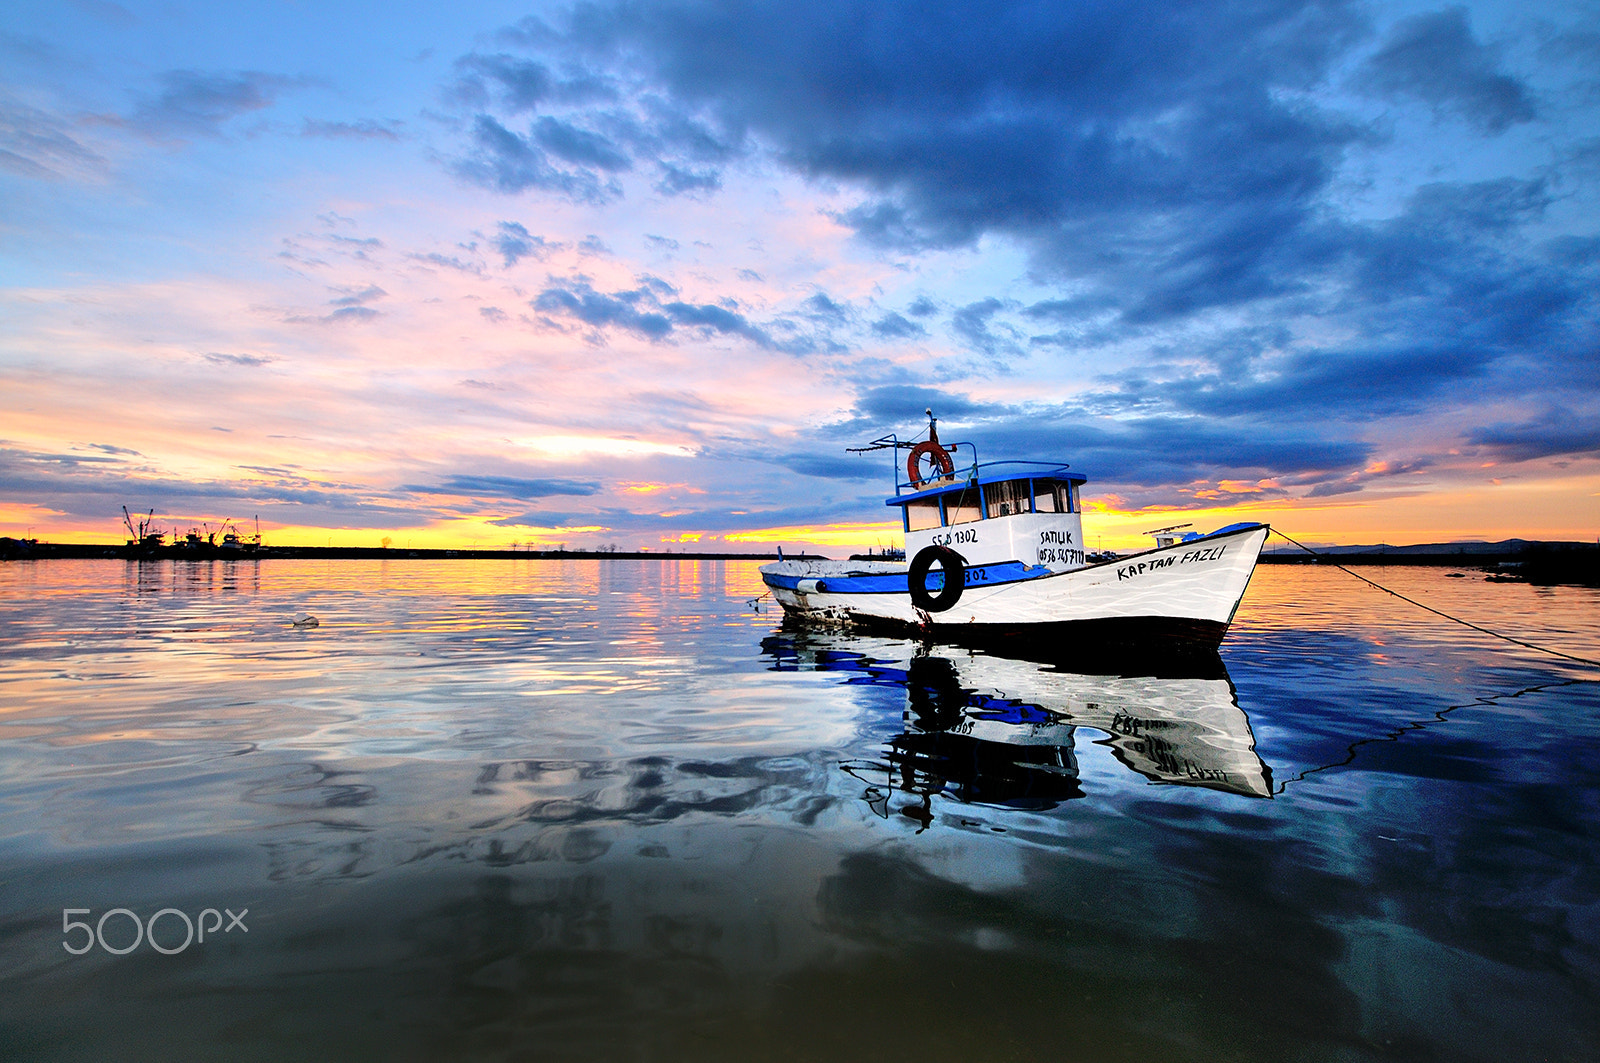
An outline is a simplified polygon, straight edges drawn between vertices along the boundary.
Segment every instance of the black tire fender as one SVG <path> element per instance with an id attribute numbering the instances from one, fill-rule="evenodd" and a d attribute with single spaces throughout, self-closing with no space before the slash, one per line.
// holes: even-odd
<path id="1" fill-rule="evenodd" d="M 929 613 L 943 612 L 953 607 L 960 599 L 964 590 L 966 565 L 960 554 L 946 546 L 930 545 L 919 551 L 911 562 L 908 573 L 909 592 L 913 605 Z M 935 560 L 941 564 L 944 577 L 944 586 L 937 595 L 930 594 L 926 585 L 927 576 Z"/>

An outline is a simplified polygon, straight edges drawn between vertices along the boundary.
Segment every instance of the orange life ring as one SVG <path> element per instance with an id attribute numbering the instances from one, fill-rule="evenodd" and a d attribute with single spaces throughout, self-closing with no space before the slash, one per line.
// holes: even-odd
<path id="1" fill-rule="evenodd" d="M 937 478 L 948 478 L 954 476 L 954 466 L 950 454 L 936 440 L 926 440 L 916 444 L 911 450 L 907 461 L 908 483 L 914 488 L 922 487 Z M 921 459 L 926 456 L 931 457 L 933 461 L 933 468 L 940 474 L 936 477 L 932 472 L 926 477 L 922 476 L 919 467 Z"/>

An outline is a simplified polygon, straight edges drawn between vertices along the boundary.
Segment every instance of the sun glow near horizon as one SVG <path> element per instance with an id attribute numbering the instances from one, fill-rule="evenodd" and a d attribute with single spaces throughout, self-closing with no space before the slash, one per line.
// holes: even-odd
<path id="1" fill-rule="evenodd" d="M 1085 548 L 1126 551 L 1149 546 L 1148 531 L 1181 523 L 1203 532 L 1241 521 L 1263 521 L 1310 545 L 1392 544 L 1520 538 L 1593 542 L 1600 527 L 1600 475 L 1582 481 L 1587 490 L 1574 504 L 1571 480 L 1490 483 L 1400 496 L 1366 498 L 1359 494 L 1316 500 L 1247 497 L 1229 504 L 1133 507 L 1117 497 L 1097 498 L 1090 484 L 1083 492 Z M 180 512 L 155 510 L 152 526 L 174 536 L 195 528 L 220 534 L 224 524 L 254 535 L 258 515 L 263 538 L 271 545 L 357 547 L 463 548 L 512 549 L 682 548 L 717 551 L 792 549 L 868 551 L 904 545 L 897 520 L 783 524 L 732 530 L 697 523 L 674 526 L 671 508 L 663 509 L 659 522 L 672 529 L 642 538 L 636 530 L 614 526 L 602 518 L 538 524 L 535 512 L 508 522 L 508 508 L 456 515 L 424 523 L 403 522 L 401 508 L 385 514 L 394 523 L 363 523 L 359 505 L 342 524 L 299 524 L 255 512 L 248 497 L 237 506 Z M 0 535 L 115 546 L 127 538 L 120 507 L 91 523 L 39 506 L 8 504 L 0 508 Z M 619 502 L 632 494 L 651 498 L 668 491 L 705 493 L 684 483 L 618 483 L 609 489 Z M 481 505 L 464 496 L 450 507 Z M 150 508 L 133 512 L 136 521 Z"/>

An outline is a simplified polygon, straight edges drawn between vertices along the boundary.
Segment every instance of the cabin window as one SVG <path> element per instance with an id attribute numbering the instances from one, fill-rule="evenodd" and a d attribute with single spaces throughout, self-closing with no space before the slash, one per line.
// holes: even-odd
<path id="1" fill-rule="evenodd" d="M 941 522 L 939 502 L 937 498 L 928 498 L 908 503 L 903 507 L 905 515 L 905 527 L 907 531 L 919 531 L 939 527 Z"/>
<path id="2" fill-rule="evenodd" d="M 1033 485 L 1033 491 L 1034 511 L 1038 513 L 1057 513 L 1065 511 L 1060 486 L 1053 481 L 1041 480 L 1034 480 Z"/>
<path id="3" fill-rule="evenodd" d="M 978 488 L 970 488 L 945 494 L 946 524 L 955 525 L 977 521 L 984 518 Z"/>
<path id="4" fill-rule="evenodd" d="M 1078 486 L 1075 482 L 1062 482 L 1042 480 L 1032 481 L 1035 513 L 1063 513 L 1079 511 Z"/>
<path id="5" fill-rule="evenodd" d="M 1070 482 L 1064 483 L 1055 481 L 1035 480 L 1033 484 L 1033 496 L 1035 512 L 1044 513 L 1065 513 L 1078 511 L 1077 484 Z"/>
<path id="6" fill-rule="evenodd" d="M 1030 483 L 1026 480 L 1017 480 L 989 484 L 984 486 L 983 490 L 987 514 L 991 518 L 1030 512 Z"/>

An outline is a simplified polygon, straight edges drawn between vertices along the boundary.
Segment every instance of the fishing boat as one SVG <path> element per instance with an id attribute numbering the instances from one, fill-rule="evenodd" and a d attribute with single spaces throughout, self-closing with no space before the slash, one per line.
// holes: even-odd
<path id="1" fill-rule="evenodd" d="M 884 502 L 899 511 L 908 561 L 781 560 L 761 567 L 762 579 L 788 616 L 802 621 L 919 631 L 922 636 L 982 645 L 1047 646 L 1067 653 L 1092 645 L 1215 649 L 1226 635 L 1270 529 L 1262 523 L 1237 523 L 1203 534 L 1167 527 L 1154 532 L 1155 547 L 1121 557 L 1086 552 L 1079 493 L 1088 478 L 1064 463 L 1029 461 L 980 462 L 972 442 L 941 443 L 931 409 L 926 434 L 908 441 L 889 434 L 853 451 L 892 451 L 896 492 Z"/>
<path id="2" fill-rule="evenodd" d="M 135 559 L 152 558 L 160 555 L 164 548 L 165 533 L 155 528 L 153 520 L 153 509 L 135 524 L 125 504 L 122 508 L 124 523 L 130 536 L 124 547 L 124 556 Z"/>

